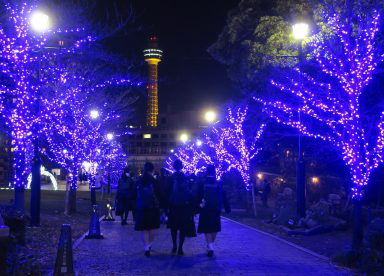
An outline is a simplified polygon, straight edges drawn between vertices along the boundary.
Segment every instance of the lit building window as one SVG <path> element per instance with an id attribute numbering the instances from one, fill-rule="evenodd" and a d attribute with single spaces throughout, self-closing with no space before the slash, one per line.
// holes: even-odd
<path id="1" fill-rule="evenodd" d="M 143 138 L 146 139 L 151 139 L 151 134 L 143 134 Z"/>

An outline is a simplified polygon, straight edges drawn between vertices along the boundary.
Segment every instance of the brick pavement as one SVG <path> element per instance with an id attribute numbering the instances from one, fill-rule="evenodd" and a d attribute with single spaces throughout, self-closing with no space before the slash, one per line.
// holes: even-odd
<path id="1" fill-rule="evenodd" d="M 215 257 L 209 259 L 206 255 L 204 238 L 201 234 L 194 238 L 186 239 L 184 248 L 185 256 L 170 255 L 171 245 L 171 239 L 169 231 L 163 226 L 158 232 L 154 243 L 151 257 L 144 257 L 143 248 L 140 233 L 133 230 L 132 222 L 125 226 L 121 226 L 119 222 L 101 222 L 101 228 L 105 238 L 101 240 L 83 240 L 74 251 L 75 267 L 76 274 L 81 275 L 234 275 L 336 275 L 349 275 L 348 271 L 335 267 L 328 262 L 283 242 L 243 225 L 224 219 L 222 219 L 222 232 L 218 234 L 217 242 L 215 246 Z"/>

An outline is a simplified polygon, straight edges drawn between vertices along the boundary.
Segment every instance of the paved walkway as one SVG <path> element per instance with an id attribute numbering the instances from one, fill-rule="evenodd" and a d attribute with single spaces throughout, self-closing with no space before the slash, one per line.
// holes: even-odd
<path id="1" fill-rule="evenodd" d="M 201 234 L 196 238 L 187 239 L 184 246 L 185 255 L 181 257 L 170 254 L 171 246 L 171 239 L 169 231 L 163 226 L 159 231 L 154 243 L 151 257 L 144 257 L 140 233 L 133 231 L 133 222 L 125 226 L 121 226 L 119 222 L 101 222 L 101 228 L 105 238 L 101 240 L 83 240 L 74 251 L 75 267 L 76 274 L 81 275 L 214 275 L 303 275 L 350 275 L 347 271 L 334 267 L 326 261 L 276 239 L 245 226 L 223 218 L 222 223 L 223 231 L 219 234 L 215 248 L 215 257 L 209 259 L 206 255 L 204 238 Z"/>

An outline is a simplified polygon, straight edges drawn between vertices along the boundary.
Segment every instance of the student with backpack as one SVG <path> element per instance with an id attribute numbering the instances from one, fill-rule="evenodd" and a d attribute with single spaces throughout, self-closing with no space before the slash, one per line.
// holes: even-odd
<path id="1" fill-rule="evenodd" d="M 152 244 L 154 240 L 155 234 L 155 229 L 158 229 L 160 226 L 160 206 L 161 194 L 159 186 L 156 180 L 153 176 L 154 167 L 152 163 L 146 162 L 144 166 L 143 175 L 139 179 L 137 183 L 137 207 L 136 214 L 135 231 L 142 231 L 142 234 L 144 245 L 145 256 L 150 256 L 150 252 Z"/>
<path id="2" fill-rule="evenodd" d="M 180 256 L 184 254 L 183 247 L 185 237 L 196 237 L 196 231 L 194 222 L 193 203 L 192 193 L 190 187 L 188 179 L 182 171 L 183 165 L 180 160 L 175 160 L 172 167 L 175 169 L 175 173 L 169 177 L 168 186 L 166 193 L 168 196 L 169 215 L 167 225 L 171 229 L 172 243 L 173 241 L 172 253 L 176 253 Z M 177 248 L 177 232 L 179 232 L 179 245 Z"/>
<path id="3" fill-rule="evenodd" d="M 217 233 L 221 231 L 221 220 L 220 216 L 222 207 L 224 207 L 226 213 L 229 213 L 231 210 L 225 193 L 222 187 L 222 183 L 216 180 L 216 176 L 215 167 L 212 165 L 208 165 L 206 170 L 206 174 L 205 178 L 202 182 L 200 190 L 200 211 L 198 229 L 198 233 L 204 233 L 207 244 L 207 253 L 208 257 L 212 257 L 214 253 L 213 245 L 216 239 Z"/>
<path id="4" fill-rule="evenodd" d="M 128 169 L 130 168 L 125 168 L 120 179 L 119 179 L 116 196 L 116 209 L 115 213 L 117 216 L 121 216 L 121 225 L 127 225 L 127 220 L 130 209 L 133 213 L 133 200 L 134 188 L 133 173 Z"/>

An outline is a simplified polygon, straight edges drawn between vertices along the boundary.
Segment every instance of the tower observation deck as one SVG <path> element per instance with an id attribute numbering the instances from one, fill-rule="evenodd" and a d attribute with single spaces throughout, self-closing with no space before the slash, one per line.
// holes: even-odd
<path id="1" fill-rule="evenodd" d="M 143 51 L 145 61 L 148 63 L 149 74 L 148 78 L 147 89 L 147 103 L 146 126 L 157 127 L 158 123 L 158 113 L 159 115 L 158 106 L 158 64 L 161 60 L 162 55 L 163 51 L 158 48 L 158 40 L 156 36 L 153 36 L 149 38 L 148 48 Z"/>

